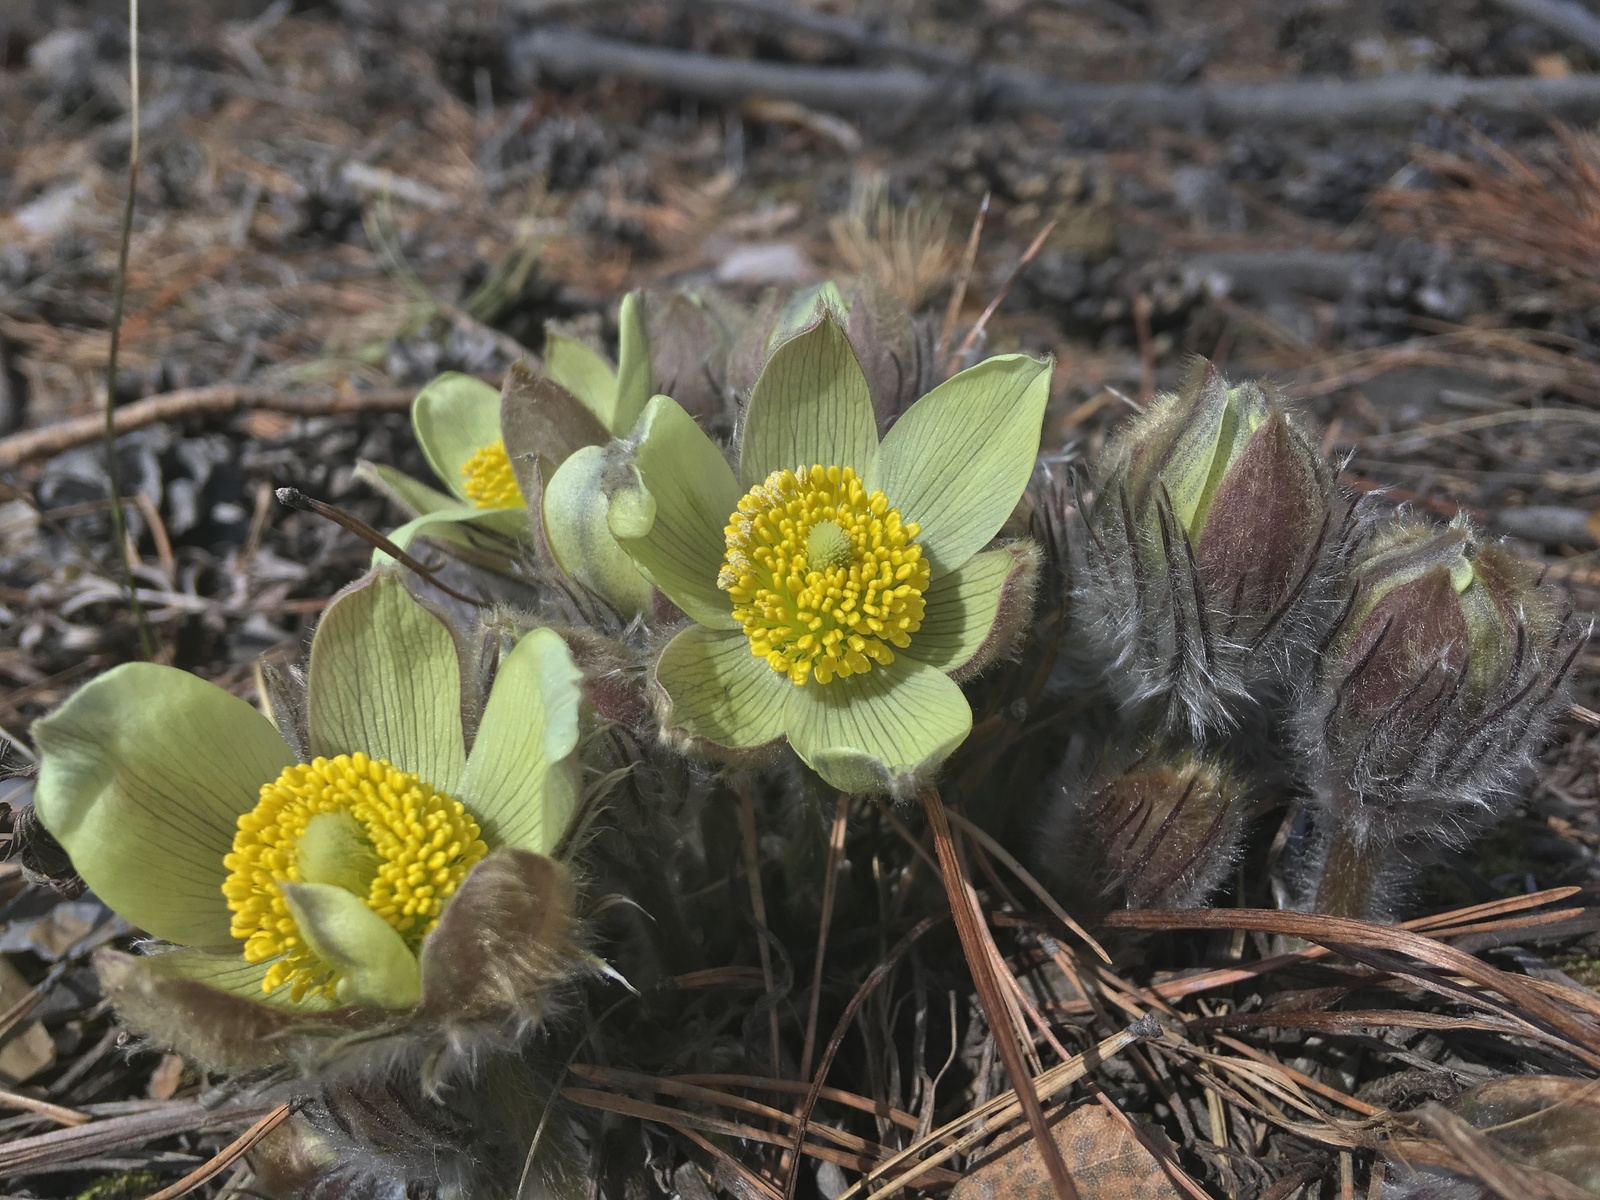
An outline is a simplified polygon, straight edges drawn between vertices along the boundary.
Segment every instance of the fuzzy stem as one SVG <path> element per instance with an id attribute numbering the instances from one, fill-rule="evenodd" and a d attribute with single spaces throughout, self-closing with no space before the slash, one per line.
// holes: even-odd
<path id="1" fill-rule="evenodd" d="M 1347 823 L 1341 823 L 1334 831 L 1322 864 L 1315 905 L 1317 911 L 1328 915 L 1360 919 L 1368 918 L 1373 905 L 1375 887 L 1382 856 L 1379 844 L 1362 836 Z"/>

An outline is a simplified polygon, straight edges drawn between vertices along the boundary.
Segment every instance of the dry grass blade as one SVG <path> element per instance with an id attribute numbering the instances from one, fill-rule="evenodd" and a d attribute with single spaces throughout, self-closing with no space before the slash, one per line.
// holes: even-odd
<path id="1" fill-rule="evenodd" d="M 1050 1130 L 1019 1045 L 1022 1032 L 1008 1016 L 1007 997 L 995 975 L 993 939 L 982 919 L 981 909 L 962 869 L 942 800 L 936 789 L 926 787 L 920 796 L 929 821 L 942 876 L 962 947 L 986 1019 L 1059 1200 L 1076 1200 L 1078 1192 Z"/>
<path id="2" fill-rule="evenodd" d="M 1373 951 L 1408 957 L 1497 993 L 1517 1009 L 1520 1020 L 1540 1022 L 1565 1039 L 1565 1050 L 1593 1066 L 1600 1067 L 1600 1027 L 1555 1001 L 1519 977 L 1497 969 L 1457 949 L 1409 931 L 1354 919 L 1311 914 L 1242 909 L 1238 910 L 1132 911 L 1109 914 L 1106 924 L 1122 928 L 1152 930 L 1187 929 L 1244 929 L 1304 938 L 1355 958 Z M 1452 992 L 1479 1006 L 1496 1007 L 1487 998 L 1464 988 Z M 1413 968 L 1405 973 L 1427 985 L 1431 980 Z M 1396 966 L 1405 971 L 1403 960 L 1396 959 Z M 1395 969 L 1387 964 L 1379 969 Z"/>
<path id="3" fill-rule="evenodd" d="M 938 1165 L 977 1146 L 1022 1115 L 1022 1106 L 1015 1091 L 1007 1091 L 935 1130 L 882 1163 L 841 1194 L 837 1200 L 854 1200 L 872 1186 L 872 1195 L 888 1195 L 912 1184 Z M 1042 1073 L 1031 1082 L 1037 1095 L 1051 1101 L 1097 1066 L 1143 1039 L 1159 1035 L 1159 1029 L 1153 1021 L 1138 1023 L 1099 1042 L 1095 1047 Z M 896 1176 L 888 1173 L 908 1164 L 912 1165 Z"/>
<path id="4" fill-rule="evenodd" d="M 936 362 L 942 359 L 956 325 L 976 261 L 978 248 L 991 200 L 991 194 L 986 192 L 974 220 L 956 277 L 956 282 L 949 301 L 939 335 L 934 347 L 934 358 Z"/>
<path id="5" fill-rule="evenodd" d="M 141 1147 L 158 1138 L 220 1129 L 258 1119 L 278 1106 L 260 1101 L 209 1109 L 194 1101 L 182 1101 L 146 1112 L 114 1117 L 13 1141 L 0 1146 L 0 1175 L 15 1176 L 49 1170 L 60 1170 L 77 1162 L 115 1152 Z"/>
<path id="6" fill-rule="evenodd" d="M 291 1116 L 292 1105 L 282 1104 L 262 1118 L 207 1162 L 171 1185 L 149 1196 L 146 1200 L 176 1200 L 209 1181 L 228 1168 Z"/>
<path id="7" fill-rule="evenodd" d="M 1506 1161 L 1493 1151 L 1484 1137 L 1459 1117 L 1436 1104 L 1427 1104 L 1419 1113 L 1420 1121 L 1459 1161 L 1458 1167 L 1487 1185 L 1502 1200 L 1581 1200 L 1593 1194 L 1544 1171 L 1527 1170 Z"/>
<path id="8" fill-rule="evenodd" d="M 803 1140 L 829 1071 L 847 1032 L 865 1001 L 889 975 L 903 955 L 923 936 L 942 921 L 941 917 L 930 916 L 925 918 L 904 935 L 860 986 L 840 1017 L 825 1049 L 810 1088 L 798 1113 L 794 1147 L 798 1148 Z M 791 1160 L 786 1176 L 783 1191 L 784 1200 L 792 1200 L 798 1183 L 798 1156 Z"/>

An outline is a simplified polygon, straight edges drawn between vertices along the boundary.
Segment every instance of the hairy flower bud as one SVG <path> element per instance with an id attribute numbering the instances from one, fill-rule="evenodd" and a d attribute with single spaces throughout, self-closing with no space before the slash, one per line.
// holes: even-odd
<path id="1" fill-rule="evenodd" d="M 1312 769 L 1321 858 L 1318 905 L 1356 916 L 1367 909 L 1385 856 L 1409 843 L 1454 844 L 1504 814 L 1510 784 L 1544 734 L 1577 646 L 1561 594 L 1498 544 L 1482 542 L 1463 517 L 1446 527 L 1402 517 L 1374 534 L 1352 557 L 1343 613 L 1326 639 L 1310 695 L 1298 715 L 1301 740 Z"/>
<path id="2" fill-rule="evenodd" d="M 1198 906 L 1204 903 L 1235 862 L 1245 826 L 1245 789 L 1225 766 L 1191 752 L 1154 748 L 1118 771 L 1102 765 L 1084 785 L 1065 789 L 1069 806 L 1050 835 L 1057 874 L 1065 878 L 1085 869 L 1103 898 L 1112 898 L 1129 908 Z"/>
<path id="3" fill-rule="evenodd" d="M 1198 738 L 1233 727 L 1268 685 L 1297 674 L 1332 615 L 1336 549 L 1346 535 L 1347 505 L 1336 490 L 1331 469 L 1314 440 L 1273 391 L 1254 382 L 1231 386 L 1207 363 L 1197 362 L 1179 393 L 1162 395 L 1107 448 L 1087 516 L 1091 536 L 1079 592 L 1085 631 L 1109 662 L 1109 682 L 1119 702 L 1130 710 L 1158 704 L 1166 721 Z"/>

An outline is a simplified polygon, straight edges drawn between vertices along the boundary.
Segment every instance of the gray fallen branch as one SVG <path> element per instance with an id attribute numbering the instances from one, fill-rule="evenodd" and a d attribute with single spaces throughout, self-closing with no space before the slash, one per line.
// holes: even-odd
<path id="1" fill-rule="evenodd" d="M 1600 18 L 1583 6 L 1570 0 L 1494 0 L 1499 7 L 1534 21 L 1564 35 L 1590 51 L 1600 54 Z"/>
<path id="2" fill-rule="evenodd" d="M 1254 126 L 1410 124 L 1440 109 L 1499 115 L 1545 112 L 1579 118 L 1600 114 L 1600 75 L 1576 75 L 1560 78 L 1401 75 L 1372 80 L 1297 80 L 1260 84 L 1071 83 L 1004 66 L 982 65 L 946 76 L 907 68 L 830 68 L 733 59 L 617 41 L 570 30 L 540 29 L 519 40 L 512 49 L 512 64 L 528 77 L 576 81 L 602 76 L 623 76 L 703 99 L 733 101 L 756 95 L 779 97 L 824 110 L 895 115 L 961 98 L 971 106 L 1002 113 L 1036 111 L 1062 119 L 1100 118 L 1135 124 Z"/>

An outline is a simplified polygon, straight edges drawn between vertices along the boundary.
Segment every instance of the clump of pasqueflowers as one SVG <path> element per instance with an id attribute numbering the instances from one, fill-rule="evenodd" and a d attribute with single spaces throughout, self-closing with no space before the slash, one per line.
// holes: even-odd
<path id="1" fill-rule="evenodd" d="M 1091 885 L 1098 896 L 1131 908 L 1196 906 L 1204 904 L 1235 863 L 1247 825 L 1247 789 L 1227 765 L 1189 750 L 1153 745 L 1119 768 L 1106 760 L 1081 782 L 1068 782 L 1047 810 L 1041 859 L 1049 873 L 1076 891 Z"/>
<path id="2" fill-rule="evenodd" d="M 1332 602 L 1348 510 L 1315 439 L 1273 390 L 1255 381 L 1231 386 L 1208 362 L 1195 363 L 1179 392 L 1161 395 L 1107 447 L 1094 477 L 1077 599 L 1079 632 L 1119 703 L 1131 713 L 1155 710 L 1163 724 L 1200 739 L 1230 730 L 1278 685 L 1301 674 L 1336 608 Z"/>
<path id="3" fill-rule="evenodd" d="M 1317 838 L 1312 871 L 1316 908 L 1345 915 L 1362 916 L 1382 907 L 1384 889 L 1416 854 L 1458 843 L 1503 815 L 1511 801 L 1510 785 L 1538 746 L 1556 710 L 1576 642 L 1564 598 L 1500 544 L 1483 541 L 1463 517 L 1444 527 L 1402 516 L 1376 532 L 1355 551 L 1345 585 L 1344 612 L 1322 646 L 1313 682 L 1296 715 L 1301 752 L 1310 772 Z"/>
<path id="4" fill-rule="evenodd" d="M 275 712 L 276 723 L 222 689 L 181 670 L 145 663 L 123 665 L 93 680 L 33 728 L 40 751 L 37 814 L 101 900 L 161 942 L 141 956 L 103 953 L 98 965 L 107 994 L 133 1031 L 219 1071 L 303 1074 L 327 1083 L 405 1062 L 438 1079 L 483 1047 L 514 1045 L 539 1022 L 561 983 L 595 964 L 579 947 L 570 855 L 581 783 L 577 758 L 582 678 L 560 636 L 546 628 L 525 633 L 499 657 L 486 698 L 463 672 L 455 639 L 442 622 L 413 599 L 398 576 L 381 570 L 352 585 L 331 602 L 313 638 L 302 710 Z"/>
<path id="5" fill-rule="evenodd" d="M 668 643 L 652 668 L 663 728 L 672 736 L 743 754 L 785 741 L 831 785 L 851 792 L 899 792 L 917 785 L 966 738 L 972 713 L 954 677 L 969 676 L 1006 651 L 1030 611 L 1036 552 L 1027 542 L 984 550 L 1013 511 L 1033 469 L 1050 382 L 1050 364 L 1020 355 L 994 357 L 949 379 L 909 408 L 880 443 L 869 384 L 833 304 L 815 308 L 810 325 L 772 350 L 751 390 L 739 439 L 737 473 L 684 410 L 667 396 L 654 396 L 629 438 L 614 448 L 621 470 L 607 479 L 609 531 L 642 572 L 693 621 Z"/>

